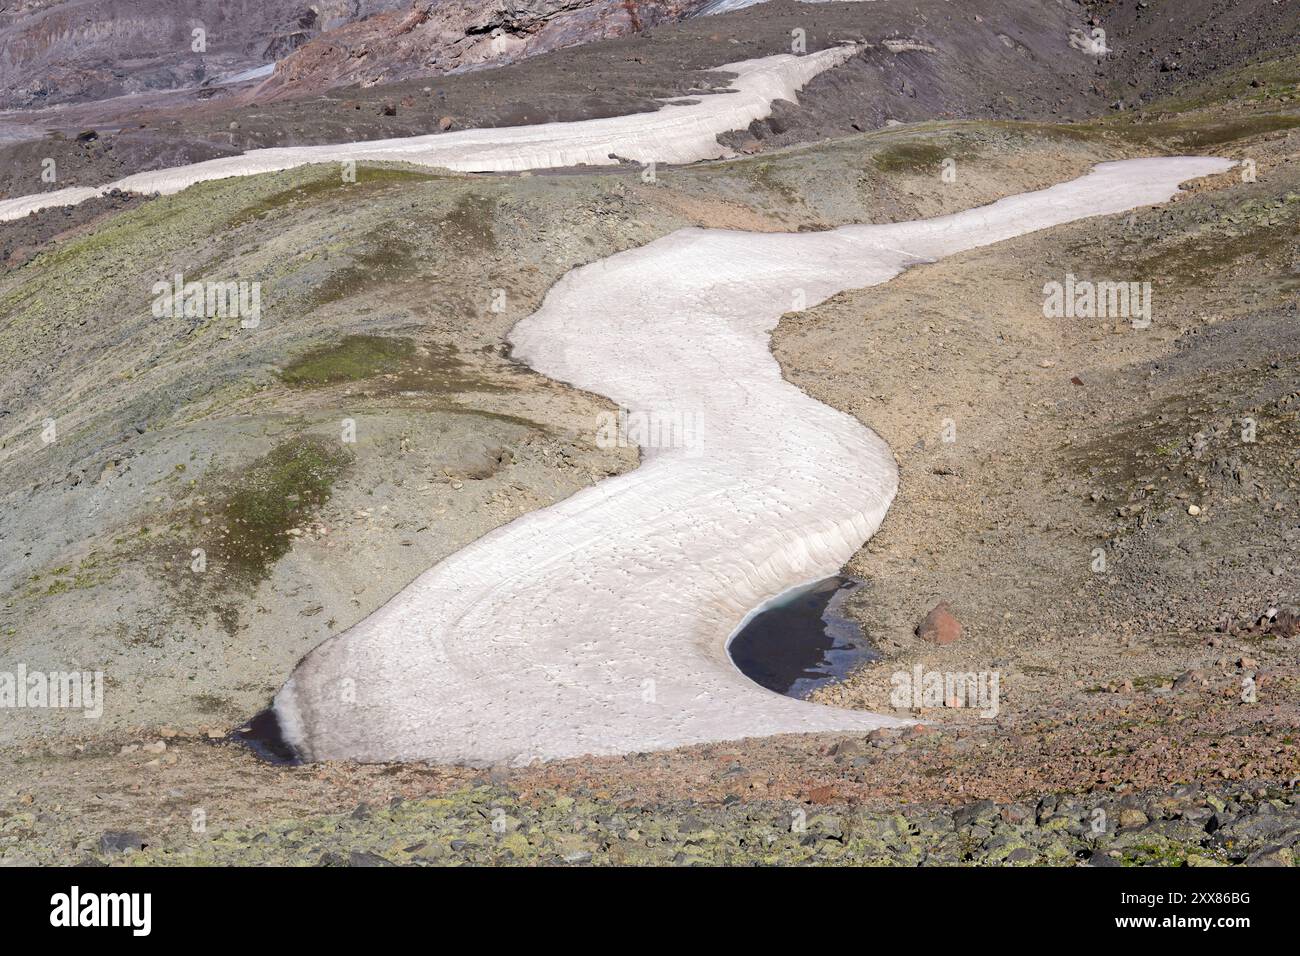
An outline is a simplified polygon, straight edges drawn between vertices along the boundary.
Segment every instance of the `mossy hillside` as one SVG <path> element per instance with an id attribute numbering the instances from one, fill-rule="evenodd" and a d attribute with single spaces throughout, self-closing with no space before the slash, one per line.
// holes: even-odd
<path id="1" fill-rule="evenodd" d="M 1204 207 L 1197 220 L 1164 241 L 1152 242 L 1149 237 L 1131 237 L 1121 233 L 1114 247 L 1099 256 L 1089 249 L 1075 248 L 1074 253 L 1083 261 L 1091 260 L 1090 270 L 1094 275 L 1147 279 L 1156 275 L 1165 283 L 1187 284 L 1221 276 L 1246 258 L 1277 261 L 1279 273 L 1290 272 L 1289 252 L 1300 229 L 1300 193 L 1292 190 L 1269 192 L 1261 186 L 1250 195 Z"/>
<path id="2" fill-rule="evenodd" d="M 495 198 L 461 177 L 422 176 L 399 170 L 359 170 L 358 197 L 371 190 L 368 202 L 344 204 L 340 216 L 316 214 L 334 202 L 336 168 L 327 166 L 199 184 L 176 195 L 157 198 L 96 225 L 88 233 L 55 245 L 21 269 L 0 278 L 0 356 L 14 369 L 9 386 L 32 395 L 45 374 L 34 356 L 60 355 L 62 381 L 44 384 L 63 398 L 58 408 L 40 407 L 40 416 L 58 418 L 61 439 L 121 430 L 128 424 L 127 411 L 143 394 L 185 396 L 185 405 L 168 402 L 167 421 L 193 420 L 191 404 L 211 407 L 210 394 L 250 393 L 293 348 L 299 320 L 319 306 L 392 281 L 418 279 L 429 260 L 446 268 L 457 255 L 477 255 L 492 247 Z M 245 279 L 262 283 L 262 329 L 247 331 L 230 319 L 154 317 L 151 312 L 153 282 L 177 272 L 188 281 Z M 304 215 L 264 215 L 240 229 L 226 229 L 227 218 L 211 212 L 270 207 L 303 211 Z M 353 316 L 337 315 L 330 319 L 335 325 L 365 313 L 358 310 Z M 434 302 L 434 310 L 456 305 Z M 360 246 L 360 262 L 350 254 Z M 319 332 L 318 324 L 300 331 Z"/>
<path id="3" fill-rule="evenodd" d="M 906 141 L 888 145 L 871 156 L 873 164 L 880 170 L 887 173 L 904 173 L 918 175 L 937 173 L 945 158 L 954 158 L 946 144 L 927 141 Z"/>
<path id="4" fill-rule="evenodd" d="M 323 164 L 304 167 L 307 171 L 294 178 L 299 180 L 237 209 L 226 222 L 232 229 L 271 215 L 319 206 L 323 201 L 336 200 L 342 202 L 371 201 L 388 191 L 447 181 L 453 177 L 401 166 L 357 164 L 355 181 L 345 181 L 340 164 Z"/>
<path id="5" fill-rule="evenodd" d="M 442 259 L 448 251 L 458 255 L 481 255 L 496 250 L 495 223 L 497 196 L 476 190 L 458 192 L 442 210 L 429 209 L 425 223 L 416 231 L 400 228 L 390 221 L 369 230 L 356 240 L 337 250 L 349 261 L 347 265 L 332 272 L 310 295 L 310 307 L 316 308 L 352 298 L 385 285 L 418 279 L 424 274 L 426 263 Z"/>
<path id="6" fill-rule="evenodd" d="M 376 396 L 414 392 L 444 394 L 504 391 L 506 386 L 475 373 L 450 345 L 440 344 L 420 345 L 413 338 L 358 334 L 345 336 L 335 342 L 313 348 L 290 362 L 280 372 L 280 381 L 293 388 L 316 388 L 344 383 L 367 382 L 366 395 Z"/>
<path id="7" fill-rule="evenodd" d="M 174 195 L 161 196 L 115 215 L 86 233 L 51 245 L 22 269 L 0 279 L 0 315 L 15 320 L 0 339 L 0 356 L 25 344 L 6 333 L 26 329 L 33 332 L 55 325 L 71 310 L 80 315 L 118 316 L 124 311 L 148 315 L 154 278 L 181 271 L 189 282 L 209 277 L 229 279 L 232 263 L 250 255 L 289 223 L 276 223 L 270 212 L 288 209 L 312 211 L 335 200 L 401 202 L 415 195 L 436 197 L 438 188 L 462 188 L 459 178 L 420 173 L 402 168 L 359 166 L 357 183 L 342 184 L 334 163 L 270 174 L 202 182 Z M 231 225 L 262 224 L 263 233 L 252 239 Z M 285 268 L 291 265 L 273 261 L 267 265 Z"/>
<path id="8" fill-rule="evenodd" d="M 300 435 L 286 440 L 230 477 L 225 492 L 208 496 L 207 514 L 195 515 L 195 525 L 206 530 L 204 538 L 209 560 L 221 564 L 221 577 L 233 583 L 255 583 L 266 577 L 272 565 L 289 551 L 292 541 L 289 531 L 311 517 L 330 497 L 335 484 L 351 465 L 354 456 L 340 444 L 312 435 Z M 212 524 L 203 526 L 201 518 L 207 518 Z"/>
<path id="9" fill-rule="evenodd" d="M 307 387 L 362 380 L 383 373 L 392 372 L 404 366 L 414 356 L 414 344 L 410 339 L 365 335 L 349 335 L 336 344 L 311 350 L 288 364 L 280 373 L 281 380 L 289 385 Z"/>

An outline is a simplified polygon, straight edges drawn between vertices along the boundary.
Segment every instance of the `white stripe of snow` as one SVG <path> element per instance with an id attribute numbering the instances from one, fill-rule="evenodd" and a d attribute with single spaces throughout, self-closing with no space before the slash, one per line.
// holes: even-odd
<path id="1" fill-rule="evenodd" d="M 715 138 L 721 133 L 745 128 L 754 120 L 768 116 L 775 99 L 796 100 L 796 92 L 816 75 L 845 61 L 857 51 L 854 45 L 845 45 L 802 56 L 783 54 L 719 66 L 718 70 L 737 74 L 730 92 L 700 96 L 696 102 L 672 101 L 657 111 L 597 119 L 516 127 L 480 129 L 345 144 L 261 149 L 200 163 L 131 175 L 99 188 L 71 188 L 0 201 L 0 221 L 15 219 L 43 208 L 75 204 L 114 188 L 138 192 L 172 194 L 203 181 L 277 171 L 308 164 L 353 161 L 396 161 L 466 172 L 494 172 L 582 165 L 616 165 L 619 160 L 681 164 L 731 155 Z"/>
<path id="2" fill-rule="evenodd" d="M 369 617 L 308 655 L 274 702 L 286 737 L 312 759 L 509 761 L 645 751 L 701 742 L 802 731 L 862 731 L 897 722 L 888 717 L 807 703 L 766 691 L 741 676 L 726 657 L 724 643 L 748 611 L 795 585 L 834 574 L 877 529 L 896 490 L 897 470 L 885 442 L 854 419 L 819 403 L 783 379 L 769 348 L 769 334 L 800 288 L 811 305 L 843 289 L 885 282 L 910 263 L 938 258 L 1058 224 L 1166 201 L 1182 181 L 1227 169 L 1232 162 L 1205 158 L 1158 158 L 1105 164 L 1081 179 L 944 218 L 891 225 L 854 226 L 815 234 L 765 234 L 689 229 L 568 273 L 550 290 L 540 310 L 517 325 L 510 336 L 517 356 L 544 375 L 599 393 L 634 411 L 700 417 L 699 454 L 680 448 L 646 449 L 642 466 L 504 526 L 433 567 Z"/>

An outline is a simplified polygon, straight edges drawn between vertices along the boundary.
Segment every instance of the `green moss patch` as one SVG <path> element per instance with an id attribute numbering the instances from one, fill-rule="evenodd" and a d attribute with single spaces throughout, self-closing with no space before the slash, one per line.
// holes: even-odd
<path id="1" fill-rule="evenodd" d="M 939 143 L 913 141 L 893 144 L 879 151 L 872 156 L 872 163 L 883 172 L 892 173 L 926 174 L 938 172 L 945 158 L 955 158 L 947 146 Z"/>
<path id="2" fill-rule="evenodd" d="M 363 335 L 349 335 L 338 343 L 310 351 L 285 367 L 280 377 L 287 384 L 295 386 L 315 386 L 362 380 L 383 373 L 397 371 L 414 355 L 414 346 L 410 339 Z"/>
<path id="3" fill-rule="evenodd" d="M 474 373 L 449 345 L 418 345 L 409 338 L 371 335 L 349 335 L 336 343 L 312 350 L 289 364 L 280 374 L 281 380 L 290 387 L 309 388 L 350 382 L 369 381 L 365 393 L 376 396 L 415 392 L 442 394 L 503 391 L 505 387 Z"/>
<path id="4" fill-rule="evenodd" d="M 335 443 L 313 436 L 299 436 L 280 445 L 248 466 L 236 479 L 232 489 L 218 505 L 221 521 L 213 547 L 214 556 L 224 561 L 226 570 L 245 580 L 257 581 L 265 577 L 271 565 L 289 551 L 291 543 L 289 530 L 306 520 L 329 499 L 333 485 L 351 463 L 352 455 Z"/>
<path id="5" fill-rule="evenodd" d="M 1122 132 L 1128 140 L 1142 144 L 1160 145 L 1179 150 L 1204 150 L 1246 140 L 1269 133 L 1288 130 L 1300 127 L 1300 115 L 1293 115 L 1272 113 L 1216 120 L 1200 116 L 1114 127 L 1118 132 Z"/>
<path id="6" fill-rule="evenodd" d="M 24 596 L 30 598 L 50 597 L 76 590 L 93 588 L 112 579 L 118 572 L 118 567 L 100 552 L 93 552 L 81 560 L 76 567 L 62 566 L 31 576 L 24 591 Z"/>
<path id="7" fill-rule="evenodd" d="M 355 182 L 345 182 L 342 178 L 340 167 L 334 164 L 320 167 L 314 178 L 266 196 L 237 211 L 228 223 L 232 228 L 258 220 L 270 214 L 294 209 L 316 202 L 334 198 L 353 200 L 370 197 L 376 192 L 394 186 L 416 184 L 439 180 L 443 177 L 408 169 L 370 166 L 357 166 Z"/>

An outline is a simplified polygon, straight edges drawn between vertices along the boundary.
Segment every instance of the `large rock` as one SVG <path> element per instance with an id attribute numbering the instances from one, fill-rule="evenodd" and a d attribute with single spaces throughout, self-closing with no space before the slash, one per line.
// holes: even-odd
<path id="1" fill-rule="evenodd" d="M 952 613 L 946 601 L 940 601 L 925 617 L 916 628 L 917 636 L 930 643 L 943 646 L 956 642 L 962 635 L 962 625 Z"/>

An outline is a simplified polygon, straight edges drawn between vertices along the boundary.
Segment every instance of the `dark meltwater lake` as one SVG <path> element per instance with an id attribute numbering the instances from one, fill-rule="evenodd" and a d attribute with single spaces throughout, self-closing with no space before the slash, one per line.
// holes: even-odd
<path id="1" fill-rule="evenodd" d="M 791 697 L 803 698 L 820 686 L 842 678 L 858 665 L 879 658 L 856 623 L 844 616 L 841 610 L 844 599 L 862 583 L 843 576 L 834 576 L 783 597 L 757 613 L 734 635 L 727 647 L 731 659 L 742 673 L 763 687 Z"/>

